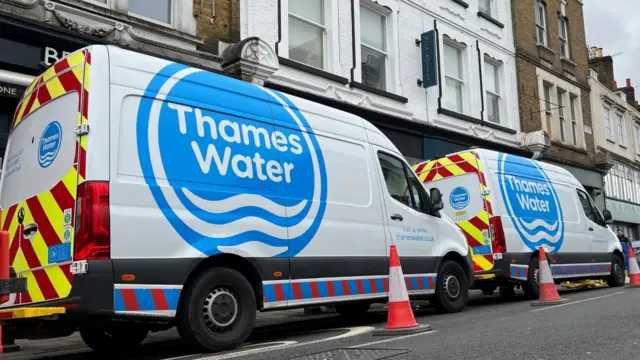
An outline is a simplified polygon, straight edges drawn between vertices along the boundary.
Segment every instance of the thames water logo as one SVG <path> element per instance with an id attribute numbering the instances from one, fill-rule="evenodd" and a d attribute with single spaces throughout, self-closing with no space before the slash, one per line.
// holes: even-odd
<path id="1" fill-rule="evenodd" d="M 316 136 L 305 118 L 289 98 L 278 92 L 178 64 L 171 64 L 164 68 L 152 79 L 139 106 L 136 128 L 139 161 L 144 177 L 159 208 L 178 234 L 193 247 L 208 255 L 232 251 L 259 252 L 260 256 L 295 256 L 313 239 L 321 223 L 326 206 L 327 184 L 324 158 Z"/>
<path id="2" fill-rule="evenodd" d="M 62 129 L 60 123 L 57 121 L 51 121 L 44 130 L 41 136 L 38 147 L 38 163 L 43 168 L 49 167 L 55 160 L 59 152 L 62 139 Z"/>
<path id="3" fill-rule="evenodd" d="M 461 210 L 467 207 L 470 201 L 470 195 L 467 189 L 463 187 L 455 187 L 451 192 L 449 196 L 449 202 L 453 209 L 457 210 Z"/>
<path id="4" fill-rule="evenodd" d="M 499 179 L 501 192 L 509 215 L 516 229 L 522 240 L 531 250 L 535 250 L 542 245 L 547 245 L 553 251 L 559 251 L 562 245 L 564 234 L 564 222 L 562 209 L 556 191 L 542 168 L 532 160 L 512 155 L 500 154 L 499 161 L 500 172 Z"/>

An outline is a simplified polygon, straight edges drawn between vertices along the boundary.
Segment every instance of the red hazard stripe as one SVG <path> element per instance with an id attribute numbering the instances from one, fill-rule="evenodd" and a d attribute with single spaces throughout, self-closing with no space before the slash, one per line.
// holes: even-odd
<path id="1" fill-rule="evenodd" d="M 456 154 L 456 155 L 449 156 L 448 158 L 464 171 L 467 173 L 477 173 L 477 169 L 474 167 L 468 162 L 460 156 Z"/>
<path id="2" fill-rule="evenodd" d="M 38 197 L 33 197 L 27 200 L 27 204 L 35 221 L 38 226 L 38 232 L 40 232 L 45 243 L 49 246 L 57 245 L 61 243 L 61 241 L 57 233 L 53 228 L 45 212 L 37 198 Z"/>
<path id="3" fill-rule="evenodd" d="M 419 164 L 416 168 L 415 173 L 418 174 L 423 171 L 423 170 L 426 165 L 426 163 L 422 163 L 424 164 Z"/>
<path id="4" fill-rule="evenodd" d="M 388 292 L 389 290 L 389 281 L 388 277 L 384 277 L 386 278 L 383 278 L 383 282 L 384 292 Z"/>
<path id="5" fill-rule="evenodd" d="M 9 263 L 12 264 L 14 262 L 19 248 L 20 238 L 22 231 L 22 226 L 19 226 L 14 234 L 14 235 L 11 242 L 9 250 Z"/>
<path id="6" fill-rule="evenodd" d="M 72 284 L 74 275 L 72 274 L 70 270 L 71 264 L 67 264 L 63 265 L 60 265 L 60 269 L 62 270 L 70 284 Z"/>
<path id="7" fill-rule="evenodd" d="M 50 101 L 52 97 L 51 96 L 46 86 L 42 86 L 38 91 L 37 94 L 37 98 L 41 106 Z"/>
<path id="8" fill-rule="evenodd" d="M 283 284 L 278 283 L 274 284 L 274 290 L 276 298 L 276 301 L 284 301 L 285 299 L 285 298 L 282 285 Z"/>
<path id="9" fill-rule="evenodd" d="M 364 286 L 363 281 L 362 279 L 357 279 L 356 282 L 357 290 L 358 294 L 365 294 Z"/>
<path id="10" fill-rule="evenodd" d="M 91 53 L 89 51 L 85 50 L 83 50 L 83 53 L 86 57 L 86 62 L 89 64 L 91 64 Z"/>
<path id="11" fill-rule="evenodd" d="M 29 97 L 27 101 L 27 104 L 24 111 L 22 115 L 22 118 L 27 117 L 35 101 L 37 95 L 37 91 L 34 91 Z M 12 124 L 12 128 L 16 126 L 17 119 L 18 118 L 14 119 L 14 123 Z"/>
<path id="12" fill-rule="evenodd" d="M 79 171 L 81 178 L 85 178 L 86 158 L 86 150 L 81 146 L 79 142 L 78 141 L 77 146 L 79 148 L 78 153 L 80 154 L 79 163 L 80 167 Z"/>
<path id="13" fill-rule="evenodd" d="M 450 177 L 455 175 L 449 171 L 446 167 L 441 167 L 439 168 L 438 169 L 438 173 L 444 178 Z"/>
<path id="14" fill-rule="evenodd" d="M 53 66 L 55 73 L 58 74 L 70 68 L 70 66 L 67 58 L 63 58 L 63 59 L 55 63 Z"/>
<path id="15" fill-rule="evenodd" d="M 477 263 L 474 262 L 474 272 L 476 272 L 483 271 L 484 269 L 480 267 Z"/>
<path id="16" fill-rule="evenodd" d="M 376 283 L 376 279 L 372 278 L 370 280 L 369 278 L 369 283 L 371 290 L 372 293 L 377 293 L 378 291 Z"/>
<path id="17" fill-rule="evenodd" d="M 138 304 L 134 289 L 120 289 L 120 291 L 124 304 L 126 310 L 129 311 L 138 311 L 139 309 L 139 304 Z"/>
<path id="18" fill-rule="evenodd" d="M 478 217 L 476 216 L 468 220 L 471 225 L 481 230 L 488 229 L 488 225 Z"/>
<path id="19" fill-rule="evenodd" d="M 32 301 L 32 300 L 28 292 L 25 292 L 20 294 L 20 303 L 22 304 L 31 303 Z"/>
<path id="20" fill-rule="evenodd" d="M 482 244 L 468 233 L 467 231 L 461 228 L 460 228 L 464 234 L 467 240 L 468 245 L 472 247 L 477 246 L 481 246 L 484 244 Z"/>
<path id="21" fill-rule="evenodd" d="M 293 283 L 291 284 L 292 288 L 294 297 L 295 300 L 303 299 L 301 289 L 300 283 Z"/>
<path id="22" fill-rule="evenodd" d="M 418 284 L 419 289 L 425 289 L 425 285 L 423 281 L 423 278 L 424 277 L 420 276 L 417 278 Z"/>
<path id="23" fill-rule="evenodd" d="M 81 90 L 81 83 L 79 81 L 72 70 L 59 74 L 58 73 L 58 78 L 66 92 L 77 91 Z"/>
<path id="24" fill-rule="evenodd" d="M 483 255 L 483 256 L 485 259 L 486 260 L 491 263 L 493 263 L 493 255 Z"/>
<path id="25" fill-rule="evenodd" d="M 317 282 L 310 282 L 310 287 L 312 298 L 320 298 L 318 286 Z"/>
<path id="26" fill-rule="evenodd" d="M 346 295 L 351 295 L 351 294 L 348 282 L 347 280 L 342 280 L 341 283 L 343 290 L 343 294 Z"/>
<path id="27" fill-rule="evenodd" d="M 437 174 L 437 169 L 434 169 L 430 170 L 425 178 L 424 182 L 429 182 L 433 180 Z"/>
<path id="28" fill-rule="evenodd" d="M 14 205 L 8 209 L 6 215 L 5 220 L 2 227 L 3 230 L 6 231 L 8 230 L 10 226 L 16 211 L 17 207 L 17 205 Z"/>
<path id="29" fill-rule="evenodd" d="M 335 289 L 333 282 L 334 281 L 328 281 L 327 284 L 328 297 L 332 297 L 336 296 Z"/>
<path id="30" fill-rule="evenodd" d="M 492 206 L 490 201 L 485 200 L 485 208 L 487 212 L 488 212 L 490 216 L 491 215 L 493 214 L 492 210 Z"/>
<path id="31" fill-rule="evenodd" d="M 151 289 L 151 292 L 153 300 L 155 305 L 155 309 L 160 311 L 169 310 L 168 302 L 167 301 L 164 290 L 162 289 Z"/>
<path id="32" fill-rule="evenodd" d="M 434 278 L 430 276 L 428 276 L 427 280 L 428 278 L 429 289 L 435 289 L 434 280 Z"/>
<path id="33" fill-rule="evenodd" d="M 69 192 L 67 188 L 64 183 L 65 182 L 60 181 L 51 189 L 51 193 L 58 205 L 63 211 L 66 209 L 72 209 L 72 219 L 74 219 L 74 208 L 75 200 Z"/>
<path id="34" fill-rule="evenodd" d="M 88 91 L 83 89 L 83 95 L 81 112 L 84 117 L 87 118 L 88 118 L 88 103 L 89 103 L 88 99 L 89 95 Z"/>

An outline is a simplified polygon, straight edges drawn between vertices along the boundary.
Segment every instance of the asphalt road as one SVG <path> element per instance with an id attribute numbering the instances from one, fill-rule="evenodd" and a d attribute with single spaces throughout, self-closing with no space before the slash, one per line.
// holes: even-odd
<path id="1" fill-rule="evenodd" d="M 138 353 L 130 355 L 129 359 L 217 360 L 230 359 L 252 360 L 279 359 L 311 360 L 346 359 L 372 360 L 377 359 L 544 359 L 640 359 L 640 331 L 636 317 L 640 310 L 640 289 L 606 288 L 561 292 L 561 296 L 572 300 L 564 305 L 538 308 L 521 298 L 505 302 L 496 297 L 485 297 L 473 299 L 463 313 L 437 315 L 427 306 L 419 308 L 415 314 L 419 323 L 432 325 L 433 331 L 417 335 L 389 337 L 372 336 L 371 329 L 384 326 L 386 313 L 382 311 L 372 313 L 365 322 L 349 323 L 336 316 L 311 317 L 297 322 L 263 327 L 255 331 L 247 345 L 234 351 L 214 354 L 193 354 L 186 352 L 177 339 L 145 345 Z M 75 360 L 96 359 L 95 354 L 84 353 L 48 358 L 57 360 Z"/>

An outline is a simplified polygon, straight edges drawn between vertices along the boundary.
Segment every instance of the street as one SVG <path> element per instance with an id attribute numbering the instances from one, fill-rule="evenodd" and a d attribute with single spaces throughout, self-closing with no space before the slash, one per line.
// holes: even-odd
<path id="1" fill-rule="evenodd" d="M 616 288 L 603 287 L 598 289 L 568 290 L 560 288 L 560 295 L 572 301 L 562 305 L 543 307 L 533 307 L 521 295 L 510 301 L 502 300 L 498 296 L 488 297 L 475 294 L 464 312 L 456 314 L 438 315 L 427 305 L 419 307 L 415 314 L 419 323 L 432 325 L 433 331 L 416 335 L 385 337 L 371 335 L 373 328 L 385 327 L 386 313 L 382 308 L 373 311 L 364 323 L 349 323 L 332 314 L 325 315 L 303 316 L 302 311 L 292 311 L 288 317 L 262 319 L 263 325 L 259 325 L 246 345 L 233 351 L 213 354 L 194 354 L 186 352 L 174 331 L 152 335 L 138 352 L 130 355 L 129 359 L 217 360 L 228 359 L 294 359 L 298 360 L 349 359 L 578 359 L 630 359 L 636 355 L 640 334 L 635 317 L 640 309 L 640 289 Z M 51 348 L 39 347 L 35 354 L 33 342 L 21 342 L 24 352 L 4 355 L 3 359 L 31 359 L 79 360 L 96 358 L 79 341 L 67 343 L 73 349 L 65 349 L 65 339 L 50 341 Z"/>

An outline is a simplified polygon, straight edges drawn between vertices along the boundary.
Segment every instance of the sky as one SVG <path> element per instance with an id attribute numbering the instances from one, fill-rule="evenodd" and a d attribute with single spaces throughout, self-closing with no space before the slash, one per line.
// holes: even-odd
<path id="1" fill-rule="evenodd" d="M 614 74 L 619 86 L 625 86 L 626 78 L 631 78 L 633 86 L 640 85 L 640 0 L 584 0 L 584 11 L 587 43 L 588 47 L 595 46 L 603 48 L 604 55 L 614 55 Z"/>

